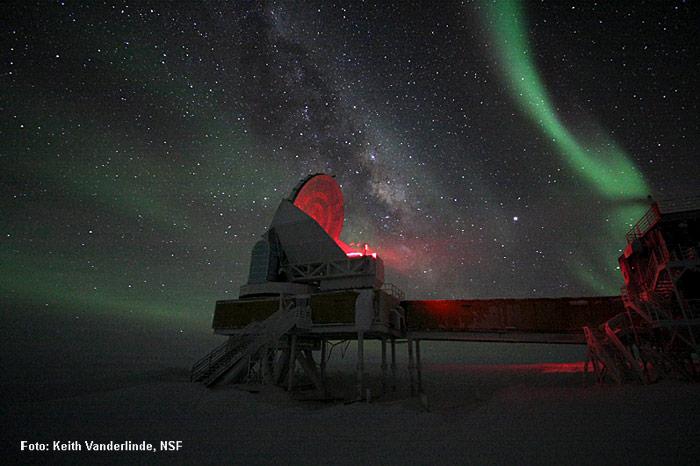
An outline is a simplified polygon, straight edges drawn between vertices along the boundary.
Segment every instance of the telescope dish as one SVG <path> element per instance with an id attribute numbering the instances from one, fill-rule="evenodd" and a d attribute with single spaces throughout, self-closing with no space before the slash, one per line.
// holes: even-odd
<path id="1" fill-rule="evenodd" d="M 294 205 L 316 221 L 326 232 L 330 237 L 339 243 L 344 221 L 344 202 L 342 192 L 338 183 L 333 177 L 325 174 L 315 174 L 306 178 L 294 189 L 290 198 Z"/>

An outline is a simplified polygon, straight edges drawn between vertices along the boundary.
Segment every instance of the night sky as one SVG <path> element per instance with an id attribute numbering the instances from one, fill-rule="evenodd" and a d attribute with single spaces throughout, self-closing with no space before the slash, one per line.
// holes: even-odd
<path id="1" fill-rule="evenodd" d="M 336 176 L 346 197 L 345 242 L 368 242 L 386 262 L 387 278 L 415 298 L 545 297 L 616 294 L 622 281 L 615 261 L 625 243 L 624 233 L 645 212 L 647 195 L 668 199 L 698 194 L 697 12 L 684 2 L 439 2 L 156 2 L 146 3 L 65 2 L 3 2 L 0 111 L 1 301 L 17 309 L 36 308 L 78 318 L 101 313 L 143 321 L 168 322 L 184 330 L 209 319 L 216 299 L 234 298 L 247 277 L 250 249 L 269 224 L 277 205 L 303 176 L 322 171 Z"/>

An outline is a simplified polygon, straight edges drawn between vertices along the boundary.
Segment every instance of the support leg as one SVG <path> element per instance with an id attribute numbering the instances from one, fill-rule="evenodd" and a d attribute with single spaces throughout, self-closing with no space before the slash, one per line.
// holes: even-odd
<path id="1" fill-rule="evenodd" d="M 407 337 L 408 357 L 408 364 L 409 380 L 410 392 L 411 396 L 415 396 L 414 375 L 414 367 L 413 344 L 413 339 L 409 336 Z"/>
<path id="2" fill-rule="evenodd" d="M 381 343 L 381 350 L 382 360 L 381 364 L 382 376 L 382 395 L 385 395 L 387 390 L 387 365 L 386 342 L 386 338 L 382 336 Z"/>
<path id="3" fill-rule="evenodd" d="M 363 399 L 364 391 L 364 332 L 358 332 L 357 355 L 357 389 L 358 399 Z"/>
<path id="4" fill-rule="evenodd" d="M 271 379 L 270 355 L 272 350 L 269 345 L 264 345 L 262 352 L 261 364 L 262 378 L 262 384 L 269 384 Z"/>
<path id="5" fill-rule="evenodd" d="M 322 380 L 325 381 L 326 367 L 326 360 L 327 356 L 326 353 L 327 349 L 326 344 L 326 340 L 322 338 L 321 343 L 321 349 L 320 372 Z"/>
<path id="6" fill-rule="evenodd" d="M 421 352 L 420 354 L 420 340 L 416 340 L 415 343 L 416 349 L 416 368 L 417 378 L 418 392 L 421 393 L 423 392 L 422 381 Z"/>
<path id="7" fill-rule="evenodd" d="M 313 383 L 316 388 L 320 390 L 322 387 L 321 379 L 315 362 L 311 350 L 304 350 L 299 353 L 298 360 L 302 368 L 307 376 Z"/>
<path id="8" fill-rule="evenodd" d="M 321 339 L 321 352 L 320 371 L 320 375 L 321 381 L 323 388 L 324 397 L 328 399 L 328 390 L 326 380 L 326 370 L 327 348 L 327 343 L 325 339 Z"/>
<path id="9" fill-rule="evenodd" d="M 392 386 L 392 391 L 396 391 L 396 355 L 395 338 L 391 336 L 391 366 L 392 382 L 391 380 Z"/>
<path id="10" fill-rule="evenodd" d="M 290 360 L 288 372 L 288 384 L 287 389 L 290 393 L 293 389 L 294 375 L 296 363 L 297 350 L 296 346 L 297 342 L 297 335 L 292 335 L 291 339 Z"/>
<path id="11" fill-rule="evenodd" d="M 279 356 L 275 362 L 273 377 L 273 382 L 276 384 L 282 385 L 286 379 L 287 373 L 289 366 L 290 353 L 290 349 L 288 347 L 280 351 Z"/>

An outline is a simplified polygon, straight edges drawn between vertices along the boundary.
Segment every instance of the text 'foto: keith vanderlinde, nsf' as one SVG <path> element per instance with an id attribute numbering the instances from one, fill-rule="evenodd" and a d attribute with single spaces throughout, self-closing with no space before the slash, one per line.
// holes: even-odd
<path id="1" fill-rule="evenodd" d="M 182 441 L 167 440 L 159 442 L 158 446 L 146 441 L 138 442 L 127 441 L 119 442 L 110 441 L 105 443 L 92 441 L 53 441 L 48 443 L 36 442 L 29 442 L 23 440 L 20 443 L 20 451 L 93 451 L 98 452 L 103 451 L 107 452 L 130 451 L 146 451 L 150 452 L 167 451 L 178 451 L 182 449 Z"/>

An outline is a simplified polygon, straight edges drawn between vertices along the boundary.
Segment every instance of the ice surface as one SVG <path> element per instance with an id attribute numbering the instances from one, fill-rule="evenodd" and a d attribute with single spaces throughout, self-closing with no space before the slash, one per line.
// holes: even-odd
<path id="1" fill-rule="evenodd" d="M 92 463 L 283 464 L 558 464 L 566 463 L 639 464 L 693 463 L 698 457 L 699 385 L 669 380 L 649 386 L 587 386 L 580 370 L 585 351 L 581 347 L 468 343 L 423 343 L 424 377 L 429 413 L 418 399 L 407 396 L 405 345 L 398 345 L 399 390 L 377 399 L 380 389 L 379 353 L 376 344 L 367 349 L 368 380 L 375 401 L 371 403 L 316 402 L 312 392 L 301 392 L 292 397 L 280 389 L 257 387 L 257 394 L 234 387 L 211 390 L 188 382 L 189 365 L 221 340 L 203 331 L 181 333 L 168 325 L 158 329 L 126 325 L 99 318 L 76 323 L 68 317 L 47 316 L 39 323 L 18 312 L 4 316 L 7 337 L 3 343 L 3 402 L 4 440 L 11 453 L 5 464 L 88 461 Z M 19 440 L 46 441 L 56 440 L 137 441 L 183 440 L 185 449 L 176 453 L 19 454 Z M 337 347 L 328 370 L 335 394 L 349 398 L 353 393 L 354 345 L 350 345 L 344 359 Z"/>

